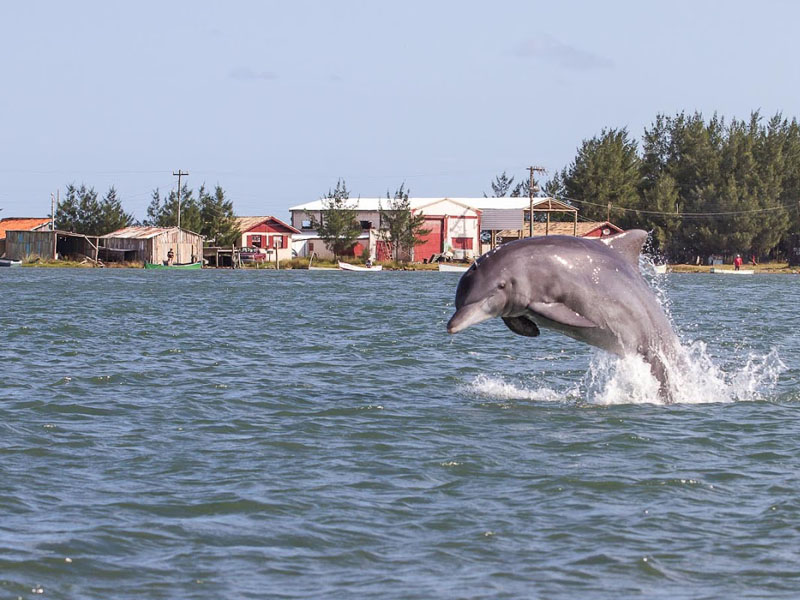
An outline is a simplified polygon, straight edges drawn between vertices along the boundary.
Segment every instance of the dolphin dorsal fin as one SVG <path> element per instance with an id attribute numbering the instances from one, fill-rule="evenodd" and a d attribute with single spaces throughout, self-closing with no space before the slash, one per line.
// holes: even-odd
<path id="1" fill-rule="evenodd" d="M 648 236 L 646 231 L 638 229 L 634 229 L 600 240 L 609 247 L 621 253 L 629 261 L 634 265 L 638 265 L 639 255 L 641 251 L 642 247 Z"/>

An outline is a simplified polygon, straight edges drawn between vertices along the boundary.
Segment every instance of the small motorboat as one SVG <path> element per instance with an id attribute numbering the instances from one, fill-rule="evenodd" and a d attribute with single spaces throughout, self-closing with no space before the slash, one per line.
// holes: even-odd
<path id="1" fill-rule="evenodd" d="M 454 264 L 450 263 L 438 262 L 438 270 L 441 272 L 455 272 L 462 273 L 467 271 L 471 267 L 468 265 Z"/>
<path id="2" fill-rule="evenodd" d="M 653 267 L 655 273 L 658 274 L 666 274 L 667 272 L 667 264 L 654 264 Z"/>
<path id="3" fill-rule="evenodd" d="M 738 270 L 732 269 L 724 269 L 712 267 L 709 271 L 713 274 L 728 275 L 752 275 L 755 271 L 751 269 L 742 269 Z"/>
<path id="4" fill-rule="evenodd" d="M 348 271 L 367 272 L 378 271 L 382 271 L 382 265 L 367 266 L 363 266 L 355 265 L 339 261 L 338 264 L 340 270 Z"/>
<path id="5" fill-rule="evenodd" d="M 17 260 L 8 258 L 0 258 L 0 267 L 21 267 L 21 260 Z"/>
<path id="6" fill-rule="evenodd" d="M 144 266 L 145 269 L 149 269 L 170 270 L 174 269 L 183 270 L 187 270 L 202 269 L 202 260 L 197 262 L 189 263 L 175 263 L 171 264 L 153 263 L 146 262 Z"/>

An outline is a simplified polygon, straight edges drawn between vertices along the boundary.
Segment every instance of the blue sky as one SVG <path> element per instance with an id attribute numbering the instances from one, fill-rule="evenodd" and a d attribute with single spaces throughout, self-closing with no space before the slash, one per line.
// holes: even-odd
<path id="1" fill-rule="evenodd" d="M 47 215 L 52 192 L 71 183 L 93 185 L 102 195 L 113 183 L 128 210 L 143 218 L 153 188 L 165 192 L 175 185 L 172 170 L 189 170 L 189 186 L 222 184 L 241 215 L 272 214 L 286 219 L 289 206 L 319 198 L 343 176 L 354 195 L 379 196 L 405 182 L 415 196 L 478 196 L 489 190 L 492 177 L 505 169 L 520 179 L 530 163 L 557 170 L 570 163 L 579 144 L 605 127 L 627 127 L 637 139 L 659 112 L 694 111 L 746 118 L 752 109 L 795 116 L 800 99 L 800 38 L 796 34 L 800 6 L 790 2 L 558 2 L 299 2 L 82 2 L 32 2 L 0 3 L 0 217 Z"/>

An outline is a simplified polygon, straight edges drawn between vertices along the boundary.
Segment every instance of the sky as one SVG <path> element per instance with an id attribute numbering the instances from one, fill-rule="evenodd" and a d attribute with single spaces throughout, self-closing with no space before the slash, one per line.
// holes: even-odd
<path id="1" fill-rule="evenodd" d="M 72 183 L 94 187 L 102 196 L 113 184 L 126 209 L 141 220 L 155 188 L 165 193 L 177 186 L 173 171 L 186 170 L 189 188 L 223 186 L 238 215 L 273 215 L 287 220 L 290 206 L 319 199 L 343 177 L 352 196 L 379 197 L 405 183 L 416 197 L 474 197 L 491 192 L 490 181 L 504 170 L 520 181 L 529 165 L 542 165 L 551 173 L 569 165 L 582 141 L 608 128 L 626 127 L 636 140 L 658 115 L 687 111 L 744 118 L 754 110 L 791 117 L 800 113 L 800 36 L 796 35 L 800 3 L 773 1 L 568 2 L 508 1 L 215 1 L 59 2 L 4 0 L 0 12 L 0 217 L 49 215 L 51 195 Z"/>

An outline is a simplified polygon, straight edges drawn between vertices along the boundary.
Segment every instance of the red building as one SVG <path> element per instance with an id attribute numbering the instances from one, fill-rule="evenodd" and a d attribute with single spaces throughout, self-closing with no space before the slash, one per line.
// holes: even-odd
<path id="1" fill-rule="evenodd" d="M 297 229 L 272 216 L 257 216 L 255 217 L 236 217 L 237 227 L 241 235 L 239 247 L 254 247 L 263 249 L 267 251 L 277 251 L 277 260 L 292 259 L 292 236 L 301 232 Z M 273 254 L 271 258 L 276 258 Z"/>

